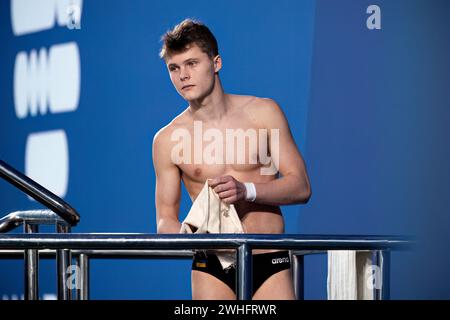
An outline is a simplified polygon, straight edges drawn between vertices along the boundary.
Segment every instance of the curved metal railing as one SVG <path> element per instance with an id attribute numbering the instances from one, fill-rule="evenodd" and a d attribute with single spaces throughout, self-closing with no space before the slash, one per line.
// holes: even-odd
<path id="1" fill-rule="evenodd" d="M 48 190 L 33 180 L 1 160 L 0 161 L 0 177 L 24 192 L 57 214 L 69 224 L 72 226 L 76 226 L 80 219 L 80 216 L 76 210 L 59 197 Z"/>
<path id="2" fill-rule="evenodd" d="M 16 211 L 9 214 L 0 219 L 0 233 L 5 233 L 10 231 L 26 223 L 31 224 L 40 225 L 49 224 L 53 225 L 66 223 L 65 221 L 51 210 L 27 210 L 25 211 Z"/>

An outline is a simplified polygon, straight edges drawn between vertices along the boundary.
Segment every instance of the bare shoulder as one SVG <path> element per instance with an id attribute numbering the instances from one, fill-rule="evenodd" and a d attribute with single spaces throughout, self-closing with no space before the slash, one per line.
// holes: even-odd
<path id="1" fill-rule="evenodd" d="M 261 113 L 265 113 L 270 114 L 278 113 L 282 111 L 278 103 L 274 100 L 270 98 L 254 97 L 250 103 L 248 105 L 249 111 Z"/>
<path id="2" fill-rule="evenodd" d="M 239 111 L 265 113 L 274 113 L 281 112 L 281 108 L 276 101 L 270 98 L 266 98 L 248 95 L 240 95 L 228 94 L 229 98 L 231 101 L 233 106 Z"/>
<path id="3" fill-rule="evenodd" d="M 231 105 L 236 108 L 241 109 L 247 106 L 253 102 L 257 97 L 249 95 L 243 95 L 231 94 L 227 94 L 227 95 L 231 102 Z"/>
<path id="4" fill-rule="evenodd" d="M 264 125 L 265 126 L 274 121 L 285 118 L 282 110 L 278 103 L 274 100 L 269 98 L 252 97 L 243 109 L 247 116 L 253 120 Z"/>
<path id="5" fill-rule="evenodd" d="M 186 114 L 187 113 L 187 109 L 179 114 L 166 125 L 157 131 L 153 138 L 153 146 L 166 146 L 172 142 L 171 137 L 174 131 L 188 126 L 189 122 L 188 118 Z"/>

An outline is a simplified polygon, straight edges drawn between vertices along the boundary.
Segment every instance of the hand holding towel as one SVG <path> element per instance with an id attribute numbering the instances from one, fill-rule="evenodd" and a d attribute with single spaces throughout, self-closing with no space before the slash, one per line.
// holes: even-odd
<path id="1" fill-rule="evenodd" d="M 180 229 L 180 233 L 244 233 L 243 227 L 235 208 L 233 204 L 228 204 L 222 201 L 214 190 L 209 187 L 207 180 L 204 186 L 194 202 Z M 215 250 L 221 264 L 224 269 L 228 268 L 235 263 L 235 250 L 222 249 L 224 250 Z"/>

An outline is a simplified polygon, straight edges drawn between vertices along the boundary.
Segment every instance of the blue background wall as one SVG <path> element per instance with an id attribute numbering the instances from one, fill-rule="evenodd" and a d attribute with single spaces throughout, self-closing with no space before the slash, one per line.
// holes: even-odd
<path id="1" fill-rule="evenodd" d="M 449 170 L 448 127 L 450 97 L 448 91 L 450 64 L 448 59 L 450 51 L 450 3 L 446 1 L 339 1 L 317 1 L 307 137 L 307 155 L 313 189 L 313 199 L 300 214 L 299 229 L 303 233 L 372 234 L 403 234 L 416 236 L 420 243 L 414 252 L 392 253 L 392 297 L 398 299 L 421 298 L 450 298 L 450 282 L 446 276 L 450 261 L 445 249 L 450 239 L 448 233 L 450 219 L 448 214 Z M 308 278 L 306 291 L 316 298 L 323 298 L 326 286 L 326 257 L 309 257 L 308 270 L 318 276 Z M 379 4 L 382 11 L 382 29 L 372 31 L 362 26 L 361 14 L 369 4 Z"/>
<path id="2" fill-rule="evenodd" d="M 68 188 L 64 198 L 81 213 L 81 222 L 74 232 L 155 232 L 154 175 L 151 157 L 152 136 L 187 105 L 173 89 L 164 65 L 158 57 L 160 35 L 186 17 L 195 17 L 206 23 L 217 37 L 225 65 L 220 76 L 227 92 L 270 97 L 279 102 L 288 117 L 295 139 L 305 158 L 312 183 L 313 196 L 307 206 L 283 206 L 287 233 L 338 234 L 403 234 L 417 236 L 421 243 L 414 251 L 394 253 L 392 257 L 392 297 L 397 299 L 420 298 L 450 298 L 450 281 L 444 277 L 450 265 L 450 259 L 441 253 L 450 239 L 447 231 L 450 225 L 446 200 L 449 189 L 449 170 L 445 165 L 450 159 L 447 145 L 450 98 L 447 89 L 450 71 L 449 55 L 450 5 L 444 0 L 365 1 L 361 0 L 317 1 L 172 1 L 170 5 L 160 1 L 82 1 L 81 29 L 70 30 L 63 26 L 14 37 L 11 25 L 10 1 L 2 0 L 0 7 L 0 158 L 25 172 L 25 145 L 29 134 L 62 128 L 66 134 L 69 153 Z M 68 42 L 77 42 L 80 58 L 80 96 L 74 112 L 40 115 L 18 119 L 14 109 L 13 78 L 17 53 Z M 91 297 L 97 299 L 190 299 L 190 262 L 173 260 L 141 261 L 98 260 L 92 262 Z M 306 258 L 306 299 L 326 299 L 326 256 L 319 255 Z M 0 264 L 0 294 L 7 298 L 23 292 L 22 262 L 2 260 Z M 0 180 L 0 216 L 15 210 L 35 208 L 40 206 Z M 40 293 L 55 293 L 54 262 L 42 261 L 41 266 Z M 366 9 L 371 3 L 381 7 L 381 30 L 368 30 Z M 180 218 L 187 213 L 191 201 L 184 190 Z"/>

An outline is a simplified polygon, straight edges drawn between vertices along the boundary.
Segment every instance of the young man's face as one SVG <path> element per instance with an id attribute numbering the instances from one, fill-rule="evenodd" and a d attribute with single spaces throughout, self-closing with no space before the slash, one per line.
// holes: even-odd
<path id="1" fill-rule="evenodd" d="M 189 48 L 185 52 L 172 54 L 166 61 L 171 80 L 177 91 L 185 100 L 191 101 L 204 98 L 206 96 L 212 91 L 215 81 L 215 73 L 219 71 L 221 66 L 220 56 L 218 56 L 213 60 L 194 43 L 189 45 Z"/>

